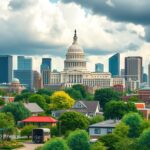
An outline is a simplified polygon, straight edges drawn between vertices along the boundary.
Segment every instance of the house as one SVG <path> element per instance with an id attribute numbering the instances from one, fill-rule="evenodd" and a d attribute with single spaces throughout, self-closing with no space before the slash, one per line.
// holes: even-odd
<path id="1" fill-rule="evenodd" d="M 89 128 L 89 133 L 90 137 L 96 139 L 103 135 L 105 135 L 111 133 L 112 133 L 113 130 L 120 121 L 118 120 L 108 120 L 94 124 L 90 125 Z"/>
<path id="2" fill-rule="evenodd" d="M 55 126 L 57 122 L 57 120 L 49 116 L 32 116 L 30 117 L 25 119 L 21 121 L 19 121 L 25 125 L 27 125 L 31 124 L 39 126 L 39 127 L 44 126 Z"/>
<path id="3" fill-rule="evenodd" d="M 37 116 L 39 114 L 44 112 L 44 111 L 38 104 L 34 103 L 23 103 L 24 107 L 29 110 L 32 114 L 33 116 Z"/>
<path id="4" fill-rule="evenodd" d="M 84 100 L 82 101 L 76 101 L 74 105 L 71 109 L 67 110 L 62 110 L 52 111 L 52 116 L 57 118 L 60 117 L 61 114 L 65 112 L 72 111 L 76 111 L 81 113 L 85 115 L 85 116 L 92 117 L 103 113 L 101 112 L 100 111 L 100 106 L 98 101 L 88 101 Z"/>

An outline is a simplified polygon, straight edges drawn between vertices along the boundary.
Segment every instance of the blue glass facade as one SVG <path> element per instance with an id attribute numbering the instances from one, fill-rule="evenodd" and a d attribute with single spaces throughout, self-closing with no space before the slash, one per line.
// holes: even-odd
<path id="1" fill-rule="evenodd" d="M 23 56 L 18 56 L 18 70 L 32 70 L 32 58 L 27 58 Z"/>
<path id="2" fill-rule="evenodd" d="M 51 72 L 51 58 L 42 58 L 41 71 L 44 70 L 50 70 Z"/>
<path id="3" fill-rule="evenodd" d="M 104 65 L 100 63 L 96 63 L 98 64 L 95 64 L 95 72 L 104 72 Z"/>
<path id="4" fill-rule="evenodd" d="M 143 73 L 143 82 L 145 82 L 145 84 L 148 80 L 148 75 L 145 73 Z"/>
<path id="5" fill-rule="evenodd" d="M 12 56 L 4 55 L 6 56 L 2 55 L 0 57 L 0 83 L 10 83 L 12 80 L 12 67 L 13 61 L 12 60 Z"/>
<path id="6" fill-rule="evenodd" d="M 120 54 L 118 53 L 109 58 L 109 71 L 112 75 L 113 76 L 119 76 L 120 74 Z"/>

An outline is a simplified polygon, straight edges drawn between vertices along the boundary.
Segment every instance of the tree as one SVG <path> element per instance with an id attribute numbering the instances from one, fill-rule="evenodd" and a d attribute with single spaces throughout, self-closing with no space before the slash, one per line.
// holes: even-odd
<path id="1" fill-rule="evenodd" d="M 46 101 L 43 96 L 42 96 L 38 94 L 33 94 L 35 95 L 30 96 L 28 100 L 30 101 L 28 102 L 34 102 L 38 104 L 39 106 L 45 110 L 49 109 L 48 108 L 48 103 L 47 105 Z"/>
<path id="2" fill-rule="evenodd" d="M 87 129 L 89 124 L 89 121 L 87 117 L 80 113 L 76 112 L 66 112 L 64 113 L 60 116 L 59 120 L 61 123 L 61 131 L 64 133 L 69 130 L 74 130 L 78 128 L 79 129 Z"/>
<path id="3" fill-rule="evenodd" d="M 139 100 L 138 96 L 131 96 L 128 100 L 128 101 L 133 102 L 138 102 Z"/>
<path id="4" fill-rule="evenodd" d="M 72 88 L 80 92 L 83 98 L 86 98 L 87 94 L 85 86 L 80 84 L 76 84 L 72 86 Z"/>
<path id="5" fill-rule="evenodd" d="M 106 150 L 106 148 L 103 143 L 98 141 L 98 142 L 93 143 L 91 146 L 90 150 Z"/>
<path id="6" fill-rule="evenodd" d="M 5 135 L 7 139 L 12 132 L 13 132 L 15 124 L 14 118 L 12 114 L 8 112 L 6 113 L 0 113 L 0 129 L 2 129 L 2 131 L 0 133 L 2 138 L 1 138 L 3 141 L 4 137 L 3 136 Z"/>
<path id="7" fill-rule="evenodd" d="M 27 136 L 28 138 L 29 139 L 32 134 L 32 130 L 38 127 L 34 125 L 26 125 L 26 127 L 25 125 L 21 131 L 21 136 Z"/>
<path id="8" fill-rule="evenodd" d="M 71 108 L 74 104 L 75 100 L 74 102 L 74 98 L 73 100 L 68 94 L 63 91 L 56 91 L 58 92 L 54 92 L 52 96 L 50 97 L 51 101 L 50 107 L 53 109 L 58 110 L 63 109 L 67 109 Z"/>
<path id="9" fill-rule="evenodd" d="M 70 133 L 67 139 L 67 142 L 71 150 L 88 150 L 90 149 L 89 138 L 89 137 L 86 131 L 82 130 L 77 130 L 75 131 Z"/>
<path id="10" fill-rule="evenodd" d="M 69 96 L 76 100 L 80 100 L 83 99 L 82 95 L 80 91 L 76 90 L 73 88 L 69 88 L 65 89 L 65 92 L 69 94 Z"/>
<path id="11" fill-rule="evenodd" d="M 7 94 L 5 90 L 0 89 L 0 96 L 3 96 Z"/>
<path id="12" fill-rule="evenodd" d="M 0 97 L 0 106 L 3 106 L 5 104 L 4 99 L 3 101 Z"/>
<path id="13" fill-rule="evenodd" d="M 122 101 L 112 101 L 108 102 L 105 106 L 104 113 L 105 118 L 108 119 L 120 119 L 126 114 L 130 112 L 137 112 L 137 110 L 134 104 L 132 103 L 125 103 Z"/>
<path id="14" fill-rule="evenodd" d="M 32 115 L 31 114 L 27 109 L 26 109 L 22 103 L 10 103 L 6 105 L 2 110 L 2 112 L 8 112 L 12 113 L 15 119 L 16 123 L 18 122 L 16 121 L 20 121 Z"/>
<path id="15" fill-rule="evenodd" d="M 100 106 L 104 109 L 106 103 L 112 100 L 120 100 L 121 99 L 120 96 L 121 96 L 119 92 L 117 92 L 110 88 L 106 88 L 104 89 L 100 89 L 96 90 L 94 95 L 94 99 L 99 101 L 100 102 Z"/>
<path id="16" fill-rule="evenodd" d="M 128 127 L 125 123 L 121 122 L 114 128 L 116 129 L 112 130 L 114 131 L 112 132 L 120 137 L 124 138 L 128 136 L 129 132 L 129 125 Z"/>
<path id="17" fill-rule="evenodd" d="M 109 150 L 115 150 L 115 147 L 116 143 L 120 141 L 120 137 L 115 134 L 109 134 L 105 135 L 99 138 L 101 139 L 99 139 L 103 144 L 104 142 L 104 144 L 107 148 Z"/>
<path id="18" fill-rule="evenodd" d="M 140 136 L 138 142 L 139 149 L 148 150 L 150 149 L 150 128 L 145 130 L 144 130 L 142 134 Z"/>
<path id="19" fill-rule="evenodd" d="M 90 124 L 92 124 L 100 122 L 104 120 L 104 117 L 101 115 L 97 115 L 91 118 L 89 118 Z"/>
<path id="20" fill-rule="evenodd" d="M 142 127 L 142 123 L 143 121 L 141 116 L 137 113 L 130 113 L 126 115 L 125 115 L 122 120 L 125 124 L 129 126 L 129 132 L 128 136 L 132 138 L 134 137 L 138 137 L 140 135 Z"/>
<path id="21" fill-rule="evenodd" d="M 53 93 L 53 91 L 46 89 L 39 89 L 36 94 L 44 95 L 51 96 Z"/>
<path id="22" fill-rule="evenodd" d="M 63 139 L 59 138 L 55 138 L 53 139 L 52 139 L 43 146 L 42 150 L 69 150 L 69 149 L 66 143 Z"/>
<path id="23" fill-rule="evenodd" d="M 15 97 L 14 101 L 17 102 L 23 101 L 24 102 L 28 101 L 28 98 L 32 95 L 28 92 L 23 92 L 22 94 L 15 96 Z"/>

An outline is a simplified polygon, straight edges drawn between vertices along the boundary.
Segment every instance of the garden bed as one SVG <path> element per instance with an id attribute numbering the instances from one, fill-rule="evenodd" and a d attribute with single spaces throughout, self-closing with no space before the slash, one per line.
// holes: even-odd
<path id="1" fill-rule="evenodd" d="M 13 149 L 19 148 L 24 146 L 23 145 L 23 144 L 19 142 L 15 141 L 0 141 L 0 149 L 10 149 L 8 150 Z"/>

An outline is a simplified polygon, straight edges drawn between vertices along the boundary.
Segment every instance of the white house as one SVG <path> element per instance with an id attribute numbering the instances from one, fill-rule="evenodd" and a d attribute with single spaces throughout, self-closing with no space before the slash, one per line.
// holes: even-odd
<path id="1" fill-rule="evenodd" d="M 91 138 L 97 138 L 102 135 L 106 135 L 107 134 L 112 133 L 113 130 L 120 121 L 116 120 L 118 121 L 112 120 L 108 120 L 94 124 L 90 125 L 89 128 L 89 134 Z"/>

